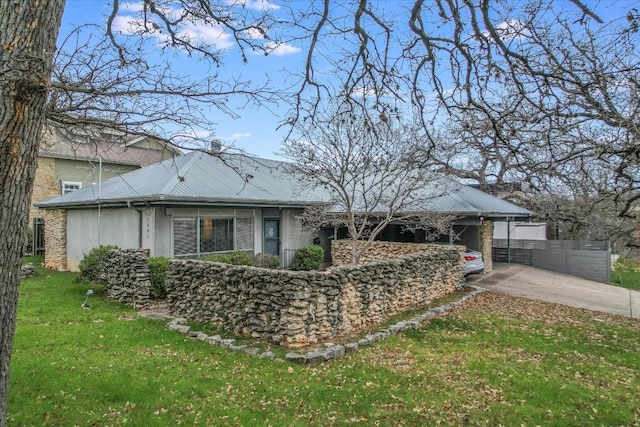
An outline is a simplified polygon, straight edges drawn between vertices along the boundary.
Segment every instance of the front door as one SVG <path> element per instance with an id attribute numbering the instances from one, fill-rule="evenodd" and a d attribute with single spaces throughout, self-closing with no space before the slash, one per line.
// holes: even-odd
<path id="1" fill-rule="evenodd" d="M 280 219 L 264 219 L 264 252 L 273 255 L 280 256 L 280 231 L 279 233 Z"/>

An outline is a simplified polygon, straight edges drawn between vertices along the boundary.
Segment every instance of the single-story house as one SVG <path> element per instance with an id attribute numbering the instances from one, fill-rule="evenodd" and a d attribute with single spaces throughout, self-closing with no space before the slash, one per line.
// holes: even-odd
<path id="1" fill-rule="evenodd" d="M 151 256 L 192 257 L 207 253 L 243 250 L 253 254 L 268 253 L 280 256 L 285 266 L 295 250 L 310 244 L 318 237 L 303 230 L 298 217 L 307 206 L 326 203 L 327 195 L 322 189 L 302 190 L 296 181 L 286 170 L 285 162 L 255 158 L 240 154 L 222 153 L 211 154 L 197 151 L 130 172 L 100 183 L 39 203 L 38 208 L 46 210 L 46 265 L 51 268 L 77 270 L 79 261 L 93 248 L 102 244 L 115 244 L 122 248 L 148 248 Z M 432 205 L 441 211 L 454 213 L 459 217 L 452 229 L 462 243 L 482 250 L 487 260 L 491 259 L 491 241 L 494 221 L 529 218 L 529 211 L 472 188 L 452 181 L 455 190 L 435 198 Z M 385 240 L 420 241 L 419 233 L 406 234 L 390 226 L 381 237 Z M 330 232 L 319 235 L 323 245 L 337 233 Z"/>

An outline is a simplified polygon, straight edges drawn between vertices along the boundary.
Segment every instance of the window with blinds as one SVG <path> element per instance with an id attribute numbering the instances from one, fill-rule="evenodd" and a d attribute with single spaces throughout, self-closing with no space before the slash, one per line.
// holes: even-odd
<path id="1" fill-rule="evenodd" d="M 236 225 L 235 250 L 253 251 L 254 247 L 253 230 L 253 220 L 250 218 L 236 218 Z"/>
<path id="2" fill-rule="evenodd" d="M 198 256 L 205 253 L 228 252 L 241 250 L 250 252 L 254 249 L 253 226 L 253 218 L 227 218 L 223 219 L 205 218 L 174 218 L 174 256 Z"/>
<path id="3" fill-rule="evenodd" d="M 187 255 L 196 255 L 198 254 L 196 218 L 174 218 L 174 256 Z"/>

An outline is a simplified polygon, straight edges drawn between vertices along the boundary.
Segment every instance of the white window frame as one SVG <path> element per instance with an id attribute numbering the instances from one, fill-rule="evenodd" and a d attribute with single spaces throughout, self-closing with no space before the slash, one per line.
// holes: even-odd
<path id="1" fill-rule="evenodd" d="M 64 195 L 78 190 L 82 188 L 82 182 L 66 181 L 62 181 L 61 184 L 61 194 Z M 76 187 L 78 188 L 73 188 Z"/>

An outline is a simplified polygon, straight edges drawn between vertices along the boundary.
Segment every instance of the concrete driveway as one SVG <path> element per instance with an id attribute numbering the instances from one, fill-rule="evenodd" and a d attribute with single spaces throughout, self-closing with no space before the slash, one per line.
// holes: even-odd
<path id="1" fill-rule="evenodd" d="M 640 318 L 640 292 L 622 288 L 567 275 L 516 264 L 494 263 L 494 269 L 493 273 L 472 275 L 467 278 L 467 283 L 482 287 L 492 292 L 531 299 L 544 301 L 629 317 L 636 319 Z"/>

